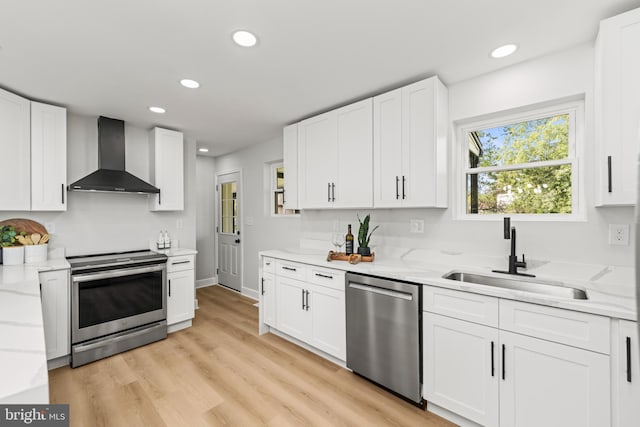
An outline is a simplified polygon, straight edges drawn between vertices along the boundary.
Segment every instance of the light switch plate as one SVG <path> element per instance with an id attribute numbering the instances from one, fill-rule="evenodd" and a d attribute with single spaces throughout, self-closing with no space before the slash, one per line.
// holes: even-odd
<path id="1" fill-rule="evenodd" d="M 413 233 L 424 233 L 424 220 L 415 219 L 411 219 L 413 220 L 410 220 L 410 232 Z"/>
<path id="2" fill-rule="evenodd" d="M 629 224 L 609 224 L 609 236 L 608 240 L 610 245 L 620 245 L 629 246 L 629 238 L 630 228 Z"/>

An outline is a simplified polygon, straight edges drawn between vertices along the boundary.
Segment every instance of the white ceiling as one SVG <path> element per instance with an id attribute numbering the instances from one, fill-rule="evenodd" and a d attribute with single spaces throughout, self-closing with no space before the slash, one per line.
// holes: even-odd
<path id="1" fill-rule="evenodd" d="M 0 0 L 0 86 L 34 99 L 66 106 L 73 113 L 114 117 L 142 127 L 158 125 L 178 129 L 210 149 L 210 155 L 222 154 L 279 136 L 284 125 L 343 104 L 438 73 L 446 85 L 554 51 L 595 40 L 599 20 L 640 6 L 640 0 L 207 0 L 20 0 Z M 249 29 L 260 38 L 256 48 L 240 48 L 232 43 L 231 34 L 235 29 Z M 521 47 L 513 56 L 500 60 L 490 59 L 489 50 L 507 42 L 515 42 Z M 177 83 L 184 77 L 200 81 L 200 89 L 188 90 Z M 148 111 L 149 106 L 163 106 L 168 112 L 160 116 Z"/>

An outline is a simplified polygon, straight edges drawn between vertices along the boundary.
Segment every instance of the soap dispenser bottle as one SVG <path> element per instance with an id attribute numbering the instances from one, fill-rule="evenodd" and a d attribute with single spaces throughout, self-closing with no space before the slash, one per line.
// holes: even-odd
<path id="1" fill-rule="evenodd" d="M 163 238 L 164 244 L 164 248 L 167 249 L 171 248 L 171 242 L 170 237 L 166 229 L 164 232 Z"/>

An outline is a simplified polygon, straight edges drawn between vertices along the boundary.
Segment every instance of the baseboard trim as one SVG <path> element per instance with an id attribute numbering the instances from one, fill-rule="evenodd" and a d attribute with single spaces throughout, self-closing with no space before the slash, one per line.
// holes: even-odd
<path id="1" fill-rule="evenodd" d="M 196 280 L 195 284 L 195 288 L 199 288 L 211 286 L 216 285 L 218 282 L 217 276 L 213 276 L 213 277 L 202 279 Z"/>
<path id="2" fill-rule="evenodd" d="M 462 427 L 482 427 L 482 426 L 457 414 L 437 405 L 431 403 L 427 401 L 426 406 L 427 411 L 437 415 L 449 421 Z"/>
<path id="3" fill-rule="evenodd" d="M 242 287 L 242 291 L 241 293 L 242 295 L 257 301 L 259 300 L 259 295 L 258 291 L 250 288 Z"/>

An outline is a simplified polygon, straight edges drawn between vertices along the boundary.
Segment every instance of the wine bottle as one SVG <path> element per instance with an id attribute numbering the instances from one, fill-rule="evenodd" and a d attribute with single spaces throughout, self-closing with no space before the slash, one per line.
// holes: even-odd
<path id="1" fill-rule="evenodd" d="M 354 237 L 352 233 L 351 224 L 348 224 L 348 232 L 345 237 L 345 249 L 346 255 L 350 255 L 353 254 L 354 250 Z"/>

